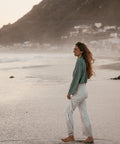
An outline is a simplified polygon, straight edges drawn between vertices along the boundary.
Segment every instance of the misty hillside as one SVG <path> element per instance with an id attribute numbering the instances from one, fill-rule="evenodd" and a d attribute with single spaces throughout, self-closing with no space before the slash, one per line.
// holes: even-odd
<path id="1" fill-rule="evenodd" d="M 37 5 L 34 6 L 30 12 L 29 12 L 13 24 L 9 24 L 4 26 L 0 29 L 0 44 L 7 44 L 18 43 L 26 41 L 38 42 L 43 43 L 52 43 L 56 42 L 61 41 L 61 36 L 66 35 L 72 30 L 75 25 L 80 25 L 85 24 L 89 25 L 94 23 L 96 22 L 100 22 L 105 25 L 120 25 L 120 0 L 43 0 L 42 2 Z"/>

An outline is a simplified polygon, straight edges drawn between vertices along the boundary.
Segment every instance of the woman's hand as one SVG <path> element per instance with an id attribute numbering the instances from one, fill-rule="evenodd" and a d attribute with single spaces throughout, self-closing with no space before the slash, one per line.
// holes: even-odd
<path id="1" fill-rule="evenodd" d="M 67 98 L 70 99 L 71 99 L 70 96 L 70 94 L 68 92 Z"/>

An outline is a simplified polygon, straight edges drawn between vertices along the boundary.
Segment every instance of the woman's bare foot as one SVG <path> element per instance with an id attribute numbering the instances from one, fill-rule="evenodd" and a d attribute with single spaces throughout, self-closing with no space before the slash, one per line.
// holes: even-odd
<path id="1" fill-rule="evenodd" d="M 82 143 L 94 143 L 94 141 L 93 137 L 88 137 L 87 139 L 83 140 L 82 139 Z"/>
<path id="2" fill-rule="evenodd" d="M 71 136 L 66 137 L 68 138 L 60 139 L 64 142 L 68 142 L 75 141 L 74 136 L 71 135 Z"/>

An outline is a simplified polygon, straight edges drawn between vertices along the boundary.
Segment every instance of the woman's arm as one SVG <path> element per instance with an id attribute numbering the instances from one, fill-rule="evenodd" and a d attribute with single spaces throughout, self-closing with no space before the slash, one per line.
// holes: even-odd
<path id="1" fill-rule="evenodd" d="M 77 61 L 74 73 L 73 77 L 69 90 L 68 95 L 73 95 L 75 92 L 79 84 L 80 78 L 81 78 L 82 70 L 82 65 L 81 61 Z"/>

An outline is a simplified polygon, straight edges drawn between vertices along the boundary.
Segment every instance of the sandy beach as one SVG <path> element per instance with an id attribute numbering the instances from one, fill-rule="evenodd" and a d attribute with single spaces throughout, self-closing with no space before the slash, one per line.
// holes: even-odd
<path id="1" fill-rule="evenodd" d="M 72 78 L 72 74 L 76 59 L 72 54 L 42 54 L 25 54 L 0 54 L 0 60 L 1 64 L 0 69 L 0 132 L 0 144 L 63 144 L 60 139 L 67 136 L 67 130 L 65 116 L 65 111 L 66 105 L 68 101 L 66 97 Z M 88 111 L 92 125 L 94 140 L 95 138 L 95 144 L 119 144 L 120 132 L 120 115 L 119 108 L 120 94 L 119 90 L 120 86 L 120 80 L 110 80 L 110 78 L 120 76 L 120 61 L 119 57 L 115 59 L 113 58 L 95 57 L 95 61 L 94 68 L 96 75 L 89 80 L 87 84 L 88 93 L 87 104 Z M 75 138 L 77 141 L 72 143 L 81 143 L 78 141 L 85 138 L 82 134 L 82 128 L 81 121 L 78 109 L 76 109 L 74 113 L 74 119 L 75 129 L 74 127 L 75 134 Z M 13 76 L 16 78 L 10 79 L 9 77 Z"/>

